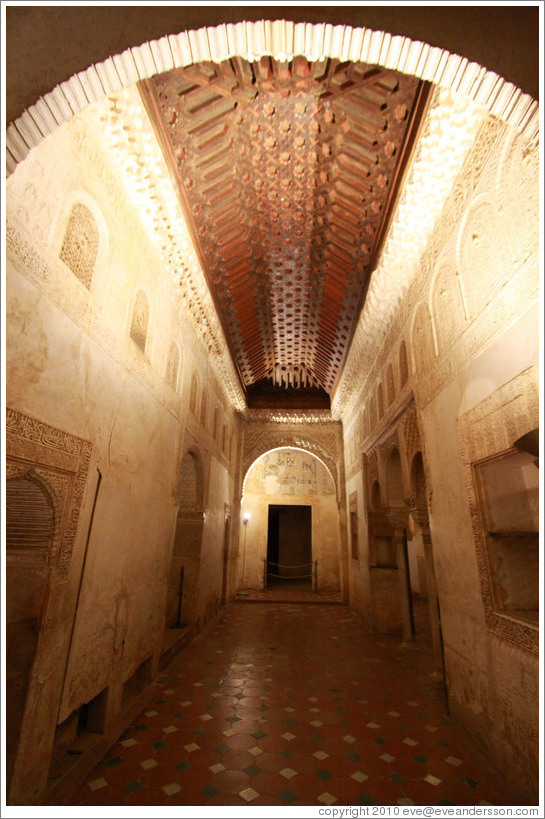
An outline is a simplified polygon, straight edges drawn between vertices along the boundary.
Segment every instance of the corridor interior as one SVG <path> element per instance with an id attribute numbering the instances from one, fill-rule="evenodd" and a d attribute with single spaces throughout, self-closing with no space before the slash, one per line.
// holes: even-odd
<path id="1" fill-rule="evenodd" d="M 466 732 L 449 717 L 443 682 L 434 677 L 423 606 L 418 607 L 425 624 L 412 649 L 402 646 L 399 636 L 373 634 L 347 606 L 325 602 L 313 603 L 302 597 L 300 602 L 233 602 L 152 684 L 140 714 L 78 785 L 78 776 L 67 774 L 51 795 L 57 805 L 90 806 L 200 806 L 212 809 L 219 806 L 383 806 L 516 805 L 525 804 L 481 753 Z"/>
<path id="2" fill-rule="evenodd" d="M 9 808 L 59 805 L 93 815 L 103 806 L 308 807 L 344 805 L 537 805 L 544 795 L 540 729 L 542 550 L 539 471 L 543 326 L 540 113 L 535 95 L 540 11 L 532 6 L 398 6 L 269 7 L 283 19 L 262 19 L 265 7 L 22 5 L 6 9 L 10 121 L 6 132 L 5 305 L 6 692 L 5 775 Z"/>

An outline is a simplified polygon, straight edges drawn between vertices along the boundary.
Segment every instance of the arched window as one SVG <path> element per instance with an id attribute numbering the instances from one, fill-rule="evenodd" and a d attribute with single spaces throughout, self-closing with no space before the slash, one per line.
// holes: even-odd
<path id="1" fill-rule="evenodd" d="M 95 264 L 99 248 L 100 234 L 95 218 L 89 209 L 83 204 L 78 202 L 72 207 L 66 228 L 60 252 L 60 258 L 70 269 L 87 289 L 90 289 Z"/>
<path id="2" fill-rule="evenodd" d="M 172 389 L 172 390 L 176 391 L 178 378 L 180 355 L 178 345 L 173 341 L 170 346 L 167 363 L 166 378 L 167 382 Z"/>
<path id="3" fill-rule="evenodd" d="M 149 303 L 146 295 L 141 289 L 137 294 L 134 305 L 130 331 L 130 337 L 143 353 L 145 352 L 149 319 Z"/>

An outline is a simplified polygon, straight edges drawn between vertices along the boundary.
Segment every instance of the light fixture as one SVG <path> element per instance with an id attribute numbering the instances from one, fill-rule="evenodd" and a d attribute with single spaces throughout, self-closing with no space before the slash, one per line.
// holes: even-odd
<path id="1" fill-rule="evenodd" d="M 242 573 L 242 577 L 243 587 L 237 591 L 237 596 L 248 596 L 248 591 L 245 582 L 245 571 L 246 549 L 247 526 L 251 515 L 247 511 L 243 516 L 244 535 L 243 554 Z"/>

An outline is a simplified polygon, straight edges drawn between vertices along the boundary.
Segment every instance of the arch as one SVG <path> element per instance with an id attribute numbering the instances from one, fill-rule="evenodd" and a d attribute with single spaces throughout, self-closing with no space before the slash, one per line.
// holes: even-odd
<path id="1" fill-rule="evenodd" d="M 400 382 L 400 386 L 403 387 L 407 382 L 409 373 L 408 362 L 407 349 L 405 340 L 403 339 L 400 344 L 399 348 L 398 357 L 399 376 Z"/>
<path id="2" fill-rule="evenodd" d="M 361 423 L 362 435 L 362 440 L 365 441 L 369 434 L 369 425 L 368 412 L 365 406 L 362 411 L 362 419 Z"/>
<path id="3" fill-rule="evenodd" d="M 436 349 L 430 312 L 428 306 L 425 302 L 420 302 L 416 307 L 414 311 L 411 327 L 412 353 L 412 361 L 413 371 L 418 377 L 418 374 L 424 372 L 429 368 L 430 362 L 436 355 Z"/>
<path id="4" fill-rule="evenodd" d="M 209 27 L 172 34 L 127 50 L 74 75 L 45 95 L 8 126 L 6 144 L 7 171 L 9 175 L 35 145 L 90 104 L 119 90 L 163 72 L 202 61 L 220 62 L 238 56 L 254 62 L 268 55 L 285 62 L 300 54 L 310 60 L 330 58 L 378 65 L 423 79 L 461 95 L 488 109 L 492 115 L 514 126 L 530 140 L 536 140 L 539 130 L 539 105 L 533 98 L 485 67 L 449 51 L 401 36 L 393 36 L 387 32 L 342 25 L 299 23 L 283 20 L 258 20 Z"/>
<path id="5" fill-rule="evenodd" d="M 509 241 L 504 231 L 500 230 L 501 224 L 495 195 L 481 193 L 473 198 L 466 206 L 458 229 L 456 251 L 456 264 L 463 295 L 466 313 L 472 319 L 489 301 L 493 292 L 503 280 L 507 272 L 511 270 L 511 266 Z"/>
<path id="6" fill-rule="evenodd" d="M 149 301 L 145 292 L 141 289 L 137 291 L 133 307 L 130 330 L 130 336 L 142 353 L 146 353 L 146 347 L 150 314 Z"/>
<path id="7" fill-rule="evenodd" d="M 413 457 L 411 465 L 411 485 L 412 495 L 416 498 L 417 502 L 427 502 L 426 485 L 426 481 L 423 456 L 421 451 L 417 451 Z"/>
<path id="8" fill-rule="evenodd" d="M 438 350 L 440 352 L 444 352 L 465 325 L 465 313 L 458 273 L 453 262 L 445 259 L 438 263 L 434 272 L 430 286 L 430 308 Z"/>
<path id="9" fill-rule="evenodd" d="M 180 366 L 180 350 L 177 342 L 173 341 L 170 346 L 168 356 L 166 370 L 166 378 L 167 382 L 173 391 L 177 392 L 179 370 Z"/>
<path id="10" fill-rule="evenodd" d="M 384 388 L 382 382 L 379 382 L 377 390 L 377 404 L 378 420 L 381 420 L 384 415 L 385 408 L 384 401 Z"/>
<path id="11" fill-rule="evenodd" d="M 207 404 L 208 398 L 206 390 L 203 388 L 201 399 L 200 416 L 200 422 L 203 427 L 206 427 L 207 415 Z"/>
<path id="12" fill-rule="evenodd" d="M 395 387 L 393 367 L 392 363 L 389 363 L 387 368 L 386 379 L 386 401 L 387 407 L 390 407 L 393 403 L 395 399 Z"/>
<path id="13" fill-rule="evenodd" d="M 202 466 L 200 455 L 195 450 L 191 449 L 186 452 L 182 460 L 180 476 L 179 495 L 180 500 L 179 503 L 180 509 L 187 511 L 200 511 L 203 507 L 203 489 Z"/>
<path id="14" fill-rule="evenodd" d="M 309 448 L 296 446 L 284 445 L 279 446 L 268 449 L 255 458 L 245 470 L 242 485 L 242 500 L 243 500 L 248 477 L 253 468 L 264 458 L 273 452 L 284 450 L 291 450 L 303 452 L 313 457 L 324 466 L 332 481 L 334 489 L 336 488 L 336 481 L 329 465 L 317 454 Z"/>
<path id="15" fill-rule="evenodd" d="M 371 489 L 371 497 L 370 495 L 371 508 L 376 511 L 382 508 L 381 490 L 379 480 L 374 480 Z"/>
<path id="16" fill-rule="evenodd" d="M 240 533 L 239 562 L 239 574 L 244 586 L 259 589 L 268 578 L 275 583 L 295 581 L 310 585 L 313 570 L 318 560 L 317 588 L 339 589 L 341 583 L 340 522 L 340 510 L 336 495 L 336 485 L 326 464 L 312 452 L 303 447 L 281 446 L 267 450 L 254 460 L 244 477 L 241 511 L 243 522 Z"/>
<path id="17" fill-rule="evenodd" d="M 377 413 L 375 396 L 372 393 L 369 399 L 369 414 L 370 426 L 371 432 L 375 428 L 377 421 Z"/>
<path id="18" fill-rule="evenodd" d="M 196 415 L 197 411 L 198 391 L 199 386 L 197 373 L 193 372 L 191 379 L 190 391 L 189 402 L 189 409 L 192 414 Z"/>
<path id="19" fill-rule="evenodd" d="M 403 487 L 403 475 L 401 457 L 397 447 L 393 447 L 389 452 L 386 465 L 386 478 L 388 501 L 388 505 L 398 505 L 404 503 L 405 495 Z"/>

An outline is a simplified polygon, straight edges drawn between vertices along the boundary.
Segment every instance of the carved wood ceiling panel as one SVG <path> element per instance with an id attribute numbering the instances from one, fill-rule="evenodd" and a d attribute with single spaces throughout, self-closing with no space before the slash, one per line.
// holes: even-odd
<path id="1" fill-rule="evenodd" d="M 141 90 L 172 173 L 250 406 L 327 407 L 342 369 L 371 275 L 381 251 L 401 179 L 426 106 L 429 87 L 418 79 L 375 66 L 331 60 L 312 62 L 300 56 L 286 64 L 267 58 L 251 63 L 238 57 L 218 64 L 206 62 L 162 74 L 143 84 Z"/>

